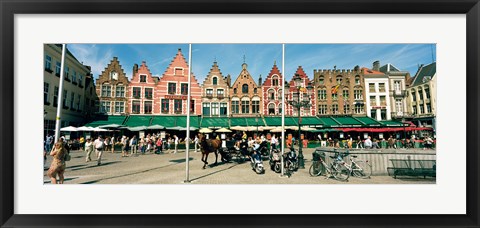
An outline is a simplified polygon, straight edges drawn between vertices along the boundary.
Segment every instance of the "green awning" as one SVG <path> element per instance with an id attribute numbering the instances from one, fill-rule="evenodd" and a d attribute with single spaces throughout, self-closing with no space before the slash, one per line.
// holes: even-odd
<path id="1" fill-rule="evenodd" d="M 88 123 L 84 126 L 93 127 L 97 127 L 102 125 L 115 124 L 122 125 L 126 118 L 126 116 L 103 116 L 105 117 L 101 117 L 101 119 Z"/>
<path id="2" fill-rule="evenodd" d="M 324 123 L 326 127 L 330 127 L 335 126 L 333 127 L 338 127 L 341 125 L 335 121 L 332 117 L 319 117 L 320 120 Z"/>
<path id="3" fill-rule="evenodd" d="M 173 116 L 154 116 L 151 123 L 153 125 L 158 124 L 156 125 L 161 125 L 167 128 L 175 127 L 175 117 Z"/>
<path id="4" fill-rule="evenodd" d="M 234 117 L 230 118 L 230 126 L 248 126 L 245 118 L 243 117 Z"/>
<path id="5" fill-rule="evenodd" d="M 245 118 L 248 125 L 248 126 L 252 126 L 256 127 L 257 125 L 260 126 L 265 126 L 264 123 L 263 119 L 260 117 L 256 118 L 258 117 L 247 117 Z M 257 124 L 257 120 L 258 118 L 258 122 Z"/>
<path id="6" fill-rule="evenodd" d="M 338 117 L 333 117 L 335 120 L 341 124 L 341 127 L 359 127 L 363 126 L 363 123 L 360 122 L 352 117 L 348 116 L 336 116 Z"/>
<path id="7" fill-rule="evenodd" d="M 384 121 L 380 121 L 380 122 L 383 126 L 396 127 L 403 127 L 403 126 L 402 122 L 393 121 L 389 121 L 388 120 Z M 409 124 L 405 124 L 405 126 L 409 126 Z"/>
<path id="8" fill-rule="evenodd" d="M 316 117 L 302 117 L 301 125 L 304 126 L 321 127 L 325 124 L 318 118 Z"/>
<path id="9" fill-rule="evenodd" d="M 225 127 L 226 128 L 230 127 L 228 121 L 229 120 L 228 117 L 203 117 L 201 120 L 201 127 L 204 128 L 212 127 L 213 128 L 221 128 Z"/>
<path id="10" fill-rule="evenodd" d="M 281 126 L 281 117 L 264 117 L 265 122 L 267 126 Z"/>
<path id="11" fill-rule="evenodd" d="M 150 126 L 150 121 L 151 123 L 152 116 L 144 116 L 130 115 L 124 125 L 128 127 L 148 126 Z M 160 123 L 159 125 L 161 125 Z"/>
<path id="12" fill-rule="evenodd" d="M 359 121 L 363 123 L 365 125 L 374 127 L 372 126 L 382 126 L 382 124 L 378 121 L 374 119 L 367 116 L 363 117 L 352 117 Z"/>

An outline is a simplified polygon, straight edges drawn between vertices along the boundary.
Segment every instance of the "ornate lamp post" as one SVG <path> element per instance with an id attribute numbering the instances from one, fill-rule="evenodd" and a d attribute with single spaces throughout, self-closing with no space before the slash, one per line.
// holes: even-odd
<path id="1" fill-rule="evenodd" d="M 313 87 L 310 82 L 307 87 L 302 87 L 303 83 L 303 80 L 297 73 L 293 79 L 295 84 L 296 92 L 294 92 L 292 100 L 288 101 L 289 104 L 297 110 L 298 118 L 298 133 L 299 153 L 298 157 L 299 161 L 299 168 L 303 169 L 305 168 L 304 163 L 304 158 L 302 150 L 303 143 L 301 140 L 301 117 L 300 113 L 302 108 L 309 108 L 311 105 L 310 101 L 311 102 L 310 98 L 313 88 Z M 300 95 L 302 91 L 306 92 L 304 91 L 307 90 L 307 96 L 304 96 L 302 100 L 300 99 Z M 289 89 L 290 87 L 291 86 L 287 86 L 284 88 Z M 293 148 L 293 143 L 292 146 Z"/>

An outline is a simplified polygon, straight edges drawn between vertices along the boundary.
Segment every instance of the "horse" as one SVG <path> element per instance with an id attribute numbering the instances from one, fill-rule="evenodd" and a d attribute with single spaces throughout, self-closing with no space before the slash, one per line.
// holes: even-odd
<path id="1" fill-rule="evenodd" d="M 199 134 L 200 147 L 202 155 L 202 159 L 201 159 L 204 163 L 203 169 L 205 169 L 208 163 L 207 161 L 209 153 L 214 152 L 216 157 L 215 164 L 214 162 L 215 166 L 217 163 L 219 150 L 221 147 L 222 141 L 218 139 L 206 139 L 206 138 L 203 134 Z"/>

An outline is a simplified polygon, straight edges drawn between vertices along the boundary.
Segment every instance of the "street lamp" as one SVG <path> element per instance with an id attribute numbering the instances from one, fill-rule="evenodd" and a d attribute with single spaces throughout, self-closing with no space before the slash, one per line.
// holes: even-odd
<path id="1" fill-rule="evenodd" d="M 310 82 L 307 87 L 303 87 L 303 80 L 299 75 L 297 73 L 293 79 L 295 84 L 296 90 L 296 91 L 293 95 L 293 99 L 287 102 L 293 107 L 296 108 L 298 116 L 298 133 L 299 153 L 298 157 L 299 161 L 299 168 L 303 169 L 304 168 L 304 157 L 302 151 L 302 145 L 303 147 L 301 140 L 301 117 L 300 113 L 302 108 L 308 108 L 311 106 L 310 99 L 311 93 L 313 89 L 313 87 Z M 304 96 L 302 100 L 300 98 L 300 94 L 303 90 L 304 93 L 306 89 L 307 91 L 307 95 L 305 98 Z M 288 89 L 290 88 L 288 85 Z M 293 145 L 292 143 L 292 147 L 293 149 Z"/>

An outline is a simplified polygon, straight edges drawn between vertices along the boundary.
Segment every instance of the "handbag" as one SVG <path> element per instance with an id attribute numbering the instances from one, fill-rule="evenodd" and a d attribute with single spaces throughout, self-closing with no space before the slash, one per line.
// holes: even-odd
<path id="1" fill-rule="evenodd" d="M 70 161 L 71 160 L 71 156 L 68 154 L 70 153 L 66 153 L 64 157 L 65 162 L 66 161 Z"/>

